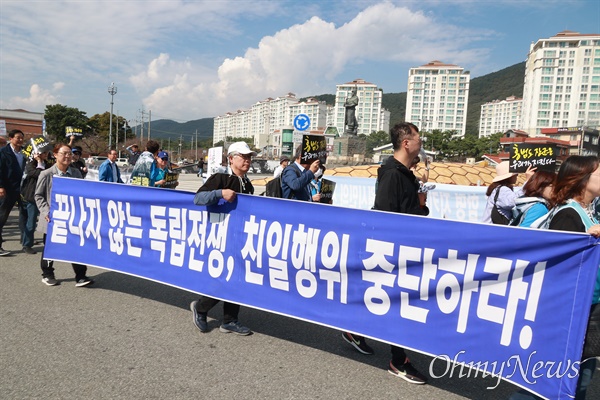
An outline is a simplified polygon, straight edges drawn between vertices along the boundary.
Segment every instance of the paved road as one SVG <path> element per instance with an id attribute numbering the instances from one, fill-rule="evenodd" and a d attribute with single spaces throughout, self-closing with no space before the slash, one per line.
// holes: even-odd
<path id="1" fill-rule="evenodd" d="M 5 230 L 5 248 L 16 252 L 11 256 L 0 258 L 0 399 L 227 399 L 506 399 L 515 389 L 511 384 L 503 382 L 493 391 L 485 388 L 497 384 L 493 379 L 445 377 L 431 380 L 426 386 L 411 385 L 387 373 L 385 367 L 389 359 L 389 346 L 372 341 L 376 355 L 366 356 L 357 353 L 342 340 L 339 331 L 249 308 L 243 308 L 239 318 L 256 332 L 248 338 L 219 333 L 217 320 L 211 320 L 212 331 L 203 335 L 192 325 L 189 304 L 197 295 L 164 285 L 92 267 L 88 274 L 97 281 L 93 287 L 75 288 L 71 265 L 56 262 L 56 277 L 63 282 L 60 286 L 48 287 L 41 282 L 38 255 L 21 254 L 18 239 L 17 216 L 14 211 Z M 430 358 L 410 352 L 413 363 L 425 373 L 429 367 Z M 588 398 L 600 398 L 598 374 Z M 217 306 L 209 315 L 212 319 L 221 317 L 221 307 Z M 436 364 L 435 373 L 441 375 L 444 368 Z"/>

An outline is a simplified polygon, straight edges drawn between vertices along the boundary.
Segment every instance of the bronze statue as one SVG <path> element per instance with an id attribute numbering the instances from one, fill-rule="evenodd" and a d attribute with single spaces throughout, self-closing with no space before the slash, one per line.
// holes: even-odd
<path id="1" fill-rule="evenodd" d="M 350 135 L 357 135 L 358 126 L 358 122 L 356 116 L 356 107 L 359 101 L 356 88 L 352 90 L 350 96 L 346 98 L 345 105 L 344 103 L 345 111 L 345 129 L 344 133 Z"/>

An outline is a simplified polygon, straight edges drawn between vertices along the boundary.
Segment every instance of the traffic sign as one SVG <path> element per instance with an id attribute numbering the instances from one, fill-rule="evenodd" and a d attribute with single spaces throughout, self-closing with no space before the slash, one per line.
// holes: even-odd
<path id="1" fill-rule="evenodd" d="M 308 115 L 304 114 L 297 114 L 293 121 L 294 128 L 299 131 L 304 131 L 308 129 L 310 125 L 310 119 Z"/>

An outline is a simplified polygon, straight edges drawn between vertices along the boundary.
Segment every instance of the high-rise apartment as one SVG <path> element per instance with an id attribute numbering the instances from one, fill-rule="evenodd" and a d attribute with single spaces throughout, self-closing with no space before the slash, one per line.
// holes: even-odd
<path id="1" fill-rule="evenodd" d="M 485 137 L 500 132 L 505 132 L 510 129 L 520 129 L 522 114 L 523 99 L 511 96 L 503 100 L 495 100 L 481 105 L 481 113 L 479 127 L 479 137 Z"/>
<path id="2" fill-rule="evenodd" d="M 542 128 L 557 127 L 597 127 L 600 123 L 600 34 L 582 34 L 571 31 L 564 31 L 546 39 L 540 39 L 531 45 L 526 64 L 523 99 L 523 117 L 522 128 L 532 136 L 539 136 Z"/>
<path id="3" fill-rule="evenodd" d="M 345 109 L 344 105 L 352 90 L 356 89 L 359 102 L 355 112 L 356 117 L 358 121 L 358 129 L 357 134 L 362 134 L 369 135 L 373 132 L 389 129 L 389 113 L 382 112 L 382 100 L 383 92 L 374 84 L 367 82 L 362 79 L 356 79 L 352 81 L 336 86 L 336 95 L 333 124 L 337 129 L 340 135 L 343 135 L 345 127 Z M 386 115 L 388 119 L 385 122 Z"/>
<path id="4" fill-rule="evenodd" d="M 444 131 L 455 130 L 459 136 L 464 136 L 465 132 L 470 79 L 470 72 L 456 65 L 443 63 L 439 61 L 433 61 L 419 67 L 411 68 L 409 72 L 405 120 L 418 126 L 420 130 L 429 131 L 436 129 Z"/>
<path id="5" fill-rule="evenodd" d="M 249 110 L 239 110 L 235 112 L 229 112 L 225 114 L 214 118 L 213 139 L 213 143 L 223 141 L 228 137 L 254 138 L 255 147 L 261 148 L 265 146 L 265 143 L 269 143 L 268 137 L 276 129 L 288 126 L 292 123 L 292 116 L 290 106 L 297 104 L 298 102 L 294 93 L 289 93 L 285 95 L 275 98 L 269 98 L 258 102 L 251 106 Z"/>

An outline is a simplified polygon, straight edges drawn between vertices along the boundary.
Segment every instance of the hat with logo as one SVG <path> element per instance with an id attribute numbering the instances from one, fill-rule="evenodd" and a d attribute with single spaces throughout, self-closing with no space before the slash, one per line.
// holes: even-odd
<path id="1" fill-rule="evenodd" d="M 163 151 L 162 151 L 158 153 L 158 158 L 163 159 L 167 159 L 167 161 L 169 157 L 167 152 Z"/>
<path id="2" fill-rule="evenodd" d="M 256 157 L 257 153 L 251 150 L 246 142 L 242 141 L 238 142 L 236 142 L 230 145 L 228 149 L 228 155 L 230 155 L 233 153 L 237 153 L 245 155 L 247 154 L 251 154 L 251 155 Z"/>

